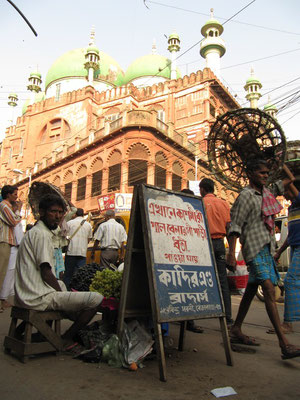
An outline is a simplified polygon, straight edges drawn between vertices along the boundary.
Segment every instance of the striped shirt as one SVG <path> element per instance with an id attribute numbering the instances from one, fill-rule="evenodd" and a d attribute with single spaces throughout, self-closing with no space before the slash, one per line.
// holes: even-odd
<path id="1" fill-rule="evenodd" d="M 123 226 L 114 219 L 112 218 L 107 221 L 101 224 L 94 235 L 94 239 L 100 241 L 100 248 L 105 249 L 120 249 L 123 242 L 127 242 L 127 235 L 125 230 Z"/>
<path id="2" fill-rule="evenodd" d="M 0 242 L 2 242 L 7 243 L 12 246 L 16 246 L 16 242 L 14 232 L 14 227 L 21 221 L 21 217 L 13 212 L 11 205 L 7 200 L 3 200 L 0 204 Z"/>
<path id="3" fill-rule="evenodd" d="M 267 229 L 262 217 L 262 194 L 258 192 L 249 186 L 243 189 L 237 198 L 231 209 L 231 224 L 227 235 L 236 234 L 239 236 L 242 247 L 242 253 L 246 263 L 254 259 L 254 258 L 266 244 L 270 244 L 271 255 L 273 254 L 275 249 L 275 239 L 274 234 Z M 276 196 L 282 193 L 283 187 L 282 183 L 279 182 L 268 189 Z"/>
<path id="4" fill-rule="evenodd" d="M 76 218 L 71 220 L 67 222 L 68 232 L 69 237 L 73 236 L 69 243 L 68 248 L 67 255 L 73 256 L 77 256 L 86 257 L 87 249 L 89 240 L 92 238 L 92 228 L 89 222 L 85 221 L 82 225 L 82 221 L 85 219 L 81 216 L 77 216 Z"/>
<path id="5" fill-rule="evenodd" d="M 56 292 L 56 290 L 43 281 L 41 274 L 40 266 L 43 262 L 51 265 L 54 275 L 54 249 L 52 239 L 53 234 L 42 221 L 38 221 L 36 225 L 29 231 L 25 234 L 24 238 L 20 244 L 16 263 L 15 278 L 15 304 L 20 307 L 38 310 L 45 310 Z"/>

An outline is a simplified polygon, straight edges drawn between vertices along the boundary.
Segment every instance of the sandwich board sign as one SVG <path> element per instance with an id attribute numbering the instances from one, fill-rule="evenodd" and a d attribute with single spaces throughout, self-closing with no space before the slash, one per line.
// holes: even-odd
<path id="1" fill-rule="evenodd" d="M 217 275 L 211 240 L 209 235 L 205 209 L 201 198 L 189 194 L 162 189 L 154 186 L 142 184 L 135 187 L 134 191 L 128 237 L 120 301 L 118 323 L 118 335 L 122 335 L 125 318 L 152 318 L 154 329 L 161 380 L 166 382 L 166 368 L 161 327 L 161 323 L 175 321 L 181 322 L 179 345 L 179 350 L 183 349 L 185 326 L 187 320 L 206 318 L 219 318 L 224 345 L 227 364 L 232 365 L 232 361 L 223 303 L 219 281 Z"/>

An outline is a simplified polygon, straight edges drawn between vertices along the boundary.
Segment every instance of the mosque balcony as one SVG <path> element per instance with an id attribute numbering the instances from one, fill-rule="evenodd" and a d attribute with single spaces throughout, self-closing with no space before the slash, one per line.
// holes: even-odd
<path id="1" fill-rule="evenodd" d="M 41 91 L 41 87 L 37 85 L 33 84 L 31 84 L 27 86 L 27 89 L 34 92 L 39 93 Z"/>
<path id="2" fill-rule="evenodd" d="M 170 52 L 175 51 L 176 51 L 176 52 L 180 50 L 180 46 L 177 44 L 172 44 L 168 46 L 168 49 Z"/>
<path id="3" fill-rule="evenodd" d="M 97 70 L 99 67 L 99 63 L 97 62 L 89 61 L 85 63 L 84 66 L 87 70 L 91 68 L 95 70 Z"/>
<path id="4" fill-rule="evenodd" d="M 200 53 L 202 57 L 205 57 L 208 52 L 218 50 L 220 54 L 220 58 L 221 57 L 225 54 L 226 50 L 225 43 L 223 39 L 219 37 L 206 37 L 200 44 Z"/>
<path id="5" fill-rule="evenodd" d="M 62 159 L 63 157 L 63 151 L 59 151 L 61 152 L 57 152 L 56 157 L 56 161 L 58 161 Z"/>
<path id="6" fill-rule="evenodd" d="M 110 132 L 117 130 L 121 128 L 122 124 L 123 117 L 121 117 L 115 120 L 110 123 Z"/>
<path id="7" fill-rule="evenodd" d="M 70 155 L 74 153 L 75 151 L 75 144 L 72 145 L 67 148 L 67 155 Z"/>
<path id="8" fill-rule="evenodd" d="M 89 144 L 89 137 L 87 137 L 82 140 L 80 142 L 79 146 L 80 148 L 85 147 Z"/>

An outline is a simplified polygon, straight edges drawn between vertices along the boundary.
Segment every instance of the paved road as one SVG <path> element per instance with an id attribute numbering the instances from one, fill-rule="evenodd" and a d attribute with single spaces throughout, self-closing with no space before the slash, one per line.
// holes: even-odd
<path id="1" fill-rule="evenodd" d="M 206 329 L 203 335 L 187 332 L 184 352 L 172 349 L 167 359 L 167 383 L 160 382 L 158 378 L 158 366 L 155 360 L 145 362 L 145 368 L 132 373 L 124 369 L 114 369 L 102 363 L 98 365 L 85 363 L 66 357 L 48 355 L 30 360 L 26 365 L 22 364 L 14 358 L 0 351 L 0 386 L 1 400 L 20 400 L 24 399 L 37 400 L 80 400 L 84 399 L 121 400 L 141 397 L 145 400 L 198 400 L 214 398 L 210 391 L 219 387 L 232 386 L 238 394 L 227 399 L 246 400 L 259 400 L 270 399 L 274 400 L 299 399 L 300 358 L 282 362 L 276 336 L 266 334 L 266 328 L 270 326 L 262 301 L 255 300 L 248 315 L 245 327 L 246 333 L 257 338 L 261 343 L 260 347 L 248 348 L 254 352 L 233 353 L 234 367 L 226 366 L 224 349 L 222 343 L 218 320 L 202 320 L 198 322 Z M 5 311 L 0 317 L 0 343 L 9 329 L 9 312 Z M 296 333 L 289 335 L 292 343 L 300 345 L 300 323 L 296 323 Z M 179 326 L 171 323 L 170 331 L 174 339 L 178 337 Z M 234 316 L 235 316 L 241 296 L 232 296 Z M 278 304 L 280 314 L 283 314 L 283 304 Z"/>

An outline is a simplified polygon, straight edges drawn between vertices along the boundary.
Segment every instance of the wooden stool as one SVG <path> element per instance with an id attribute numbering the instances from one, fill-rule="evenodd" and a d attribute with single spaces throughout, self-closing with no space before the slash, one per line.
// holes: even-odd
<path id="1" fill-rule="evenodd" d="M 58 352 L 62 350 L 63 344 L 60 334 L 60 321 L 64 318 L 61 312 L 57 311 L 39 311 L 20 308 L 16 307 L 12 307 L 11 314 L 11 322 L 8 335 L 4 338 L 4 349 L 6 353 L 14 352 L 21 361 L 25 363 L 30 355 L 39 354 L 49 352 Z M 41 335 L 44 341 L 36 342 L 32 342 L 32 331 L 33 327 L 36 328 L 37 332 Z M 53 330 L 47 321 L 54 321 L 54 328 Z M 24 328 L 23 335 L 18 330 L 21 324 Z M 18 320 L 22 321 L 17 328 Z"/>

